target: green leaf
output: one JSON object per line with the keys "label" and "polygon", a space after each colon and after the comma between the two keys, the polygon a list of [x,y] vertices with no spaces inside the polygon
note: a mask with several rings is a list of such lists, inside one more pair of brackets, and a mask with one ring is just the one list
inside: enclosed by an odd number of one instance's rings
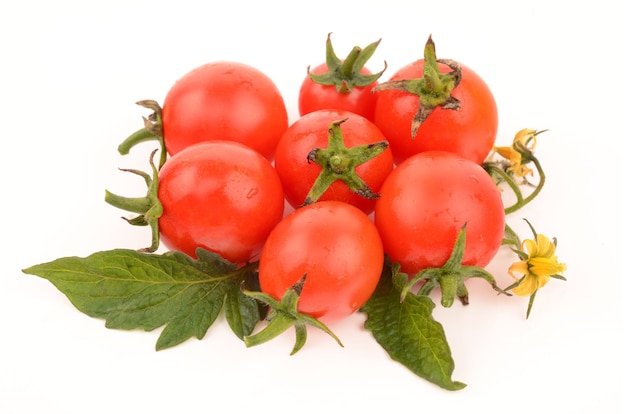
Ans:
{"label": "green leaf", "polygon": [[221,311],[228,289],[246,271],[210,252],[198,250],[198,261],[178,252],[170,252],[160,255],[144,253],[133,250],[117,249],[95,253],[87,257],[67,257],[36,265],[23,270],[24,273],[35,275],[48,280],[67,297],[78,310],[92,317],[106,319],[106,328],[119,329],[141,329],[150,331],[165,325],[156,345],[158,351],[181,343],[192,337],[202,339]]}
{"label": "green leaf", "polygon": [[466,384],[450,379],[454,368],[454,363],[448,343],[442,326],[431,316],[435,305],[428,296],[419,296],[409,292],[401,302],[400,287],[394,287],[392,280],[392,275],[385,273],[373,295],[361,310],[368,315],[364,327],[371,332],[376,340],[385,350],[392,359],[402,364],[415,374],[447,390],[459,390],[464,388]]}
{"label": "green leaf", "polygon": [[257,324],[261,319],[261,314],[259,308],[259,303],[251,297],[244,294],[241,289],[239,284],[232,283],[227,292],[224,309],[227,322],[231,329],[237,337],[243,340],[245,336],[250,335],[253,331]]}

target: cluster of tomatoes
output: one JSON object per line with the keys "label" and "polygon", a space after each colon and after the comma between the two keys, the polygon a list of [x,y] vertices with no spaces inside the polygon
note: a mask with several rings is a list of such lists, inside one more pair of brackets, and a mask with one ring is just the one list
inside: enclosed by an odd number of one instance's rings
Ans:
{"label": "cluster of tomatoes", "polygon": [[145,106],[155,109],[144,129],[131,137],[119,149],[153,138],[160,140],[167,156],[154,170],[154,203],[132,209],[143,214],[139,222],[154,224],[154,232],[167,247],[194,256],[198,247],[213,251],[232,263],[258,262],[259,289],[277,299],[306,275],[297,310],[326,322],[346,317],[362,307],[377,287],[386,256],[408,274],[444,265],[462,228],[467,229],[463,264],[483,267],[489,263],[501,245],[505,224],[501,193],[482,165],[494,144],[498,123],[496,103],[486,83],[472,70],[456,61],[436,59],[433,40],[428,40],[423,58],[408,64],[384,82],[378,83],[383,71],[373,74],[364,65],[379,43],[355,49],[344,59],[337,59],[328,36],[326,62],[311,69],[301,85],[298,104],[301,117],[289,126],[284,99],[272,80],[257,69],[242,63],[219,61],[196,68],[179,79],[169,91],[161,107],[153,103]]}

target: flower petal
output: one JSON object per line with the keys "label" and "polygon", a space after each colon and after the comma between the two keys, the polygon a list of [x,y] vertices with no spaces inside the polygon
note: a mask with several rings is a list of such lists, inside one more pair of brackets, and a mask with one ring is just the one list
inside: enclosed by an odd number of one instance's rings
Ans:
{"label": "flower petal", "polygon": [[533,240],[529,239],[525,239],[522,243],[522,246],[524,250],[528,255],[529,259],[530,258],[537,256],[538,248],[537,243]]}
{"label": "flower petal", "polygon": [[511,159],[511,155],[513,151],[511,147],[501,146],[496,146],[498,147],[494,147],[494,151],[501,156],[509,160]]}
{"label": "flower petal", "polygon": [[554,256],[556,247],[552,241],[549,238],[542,234],[537,234],[537,243],[536,241],[537,248],[536,256],[548,258],[552,258]]}
{"label": "flower petal", "polygon": [[516,141],[517,142],[528,148],[532,151],[534,151],[536,144],[536,140],[537,130],[529,129],[521,129],[515,136],[513,141],[515,145]]}
{"label": "flower petal", "polygon": [[549,258],[543,257],[533,257],[528,260],[528,271],[538,277],[549,277],[555,274],[559,274],[565,270],[565,265],[561,263],[558,263],[555,256]]}
{"label": "flower petal", "polygon": [[519,261],[521,262],[516,262],[511,265],[508,270],[509,275],[515,279],[516,280],[520,280],[512,273],[518,273],[522,274],[522,277],[528,274],[528,269],[527,262],[525,261]]}
{"label": "flower petal", "polygon": [[528,296],[532,294],[538,290],[538,280],[534,275],[530,274],[522,278],[519,285],[515,288],[511,290],[513,293],[520,296]]}

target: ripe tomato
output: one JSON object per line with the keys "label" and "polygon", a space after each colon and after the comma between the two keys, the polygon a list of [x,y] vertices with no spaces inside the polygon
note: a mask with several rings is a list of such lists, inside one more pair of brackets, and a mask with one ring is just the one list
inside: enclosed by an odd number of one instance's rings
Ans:
{"label": "ripe tomato", "polygon": [[280,136],[288,126],[288,116],[282,95],[269,77],[255,68],[241,63],[221,61],[203,65],[191,71],[178,80],[167,93],[162,110],[163,137],[168,154],[173,155],[192,144],[208,140],[229,140],[242,143],[271,159]]}
{"label": "ripe tomato", "polygon": [[211,141],[190,146],[171,157],[159,171],[158,197],[163,206],[163,213],[159,220],[159,226],[163,243],[171,249],[181,251],[195,258],[195,248],[201,247],[219,254],[230,262],[241,263],[258,259],[263,243],[274,226],[282,219],[284,207],[284,196],[279,178],[269,161],[253,150],[241,144],[229,141]]}
{"label": "ripe tomato", "polygon": [[[418,110],[420,102],[419,96],[404,91],[394,90],[379,90],[375,113],[375,123],[387,138],[397,164],[414,154],[430,150],[440,150],[454,152],[481,165],[495,143],[498,124],[498,114],[495,99],[488,86],[481,77],[468,67],[462,65],[462,80],[452,91],[452,96],[460,100],[460,109],[454,110],[436,107],[421,125],[413,139],[411,128],[412,121]],[[420,59],[405,66],[396,72],[388,81],[422,78],[425,59]],[[451,73],[450,66],[438,63],[439,70],[443,73]]]}
{"label": "ripe tomato", "polygon": [[274,228],[264,245],[259,263],[259,279],[261,290],[277,299],[281,298],[285,292],[306,274],[306,279],[298,304],[299,312],[315,317],[324,322],[334,321],[348,316],[364,305],[374,291],[382,271],[384,255],[381,239],[372,221],[362,211],[348,204],[335,201],[322,201],[300,208],[289,214]]}
{"label": "ripe tomato", "polygon": [[385,249],[391,260],[400,264],[403,271],[409,274],[414,274],[426,268],[440,268],[449,258],[459,231],[466,224],[466,243],[463,264],[482,267],[486,266],[499,250],[504,233],[505,221],[504,208],[500,192],[491,178],[481,166],[456,154],[443,151],[427,151],[408,158],[393,171],[382,186],[375,210],[375,223],[380,233]]}
{"label": "ripe tomato", "polygon": [[345,59],[339,59],[335,53],[329,33],[326,42],[326,62],[320,64],[313,69],[308,71],[308,75],[301,84],[298,103],[300,116],[319,110],[328,109],[345,110],[361,115],[373,122],[376,97],[371,90],[377,85],[377,81],[385,70],[387,66],[381,71],[375,74],[365,67],[366,63],[373,54],[381,40],[372,43],[362,49],[356,45]]}
{"label": "ripe tomato", "polygon": [[[319,110],[303,116],[292,124],[285,132],[278,143],[275,156],[275,167],[283,185],[286,199],[295,209],[303,204],[311,188],[322,171],[321,166],[308,160],[308,155],[314,148],[327,148],[329,144],[329,128],[332,123],[346,119],[340,126],[345,146],[349,148],[386,141],[385,137],[375,125],[362,116],[350,112],[338,110]],[[356,174],[376,193],[393,167],[393,156],[388,148],[375,157],[355,167]],[[336,180],[318,200],[339,200],[356,206],[368,214],[373,210],[375,200],[366,198],[353,192],[344,181]]]}

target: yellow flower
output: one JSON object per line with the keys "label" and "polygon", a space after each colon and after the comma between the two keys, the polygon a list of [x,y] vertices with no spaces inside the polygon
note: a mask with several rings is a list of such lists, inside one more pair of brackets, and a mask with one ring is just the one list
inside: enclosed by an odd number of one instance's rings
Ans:
{"label": "yellow flower", "polygon": [[[542,234],[537,234],[534,240],[527,239],[523,241],[522,246],[525,260],[518,262],[512,264],[509,269],[509,273],[517,282],[517,286],[512,289],[513,293],[522,296],[528,296],[534,294],[549,281],[551,277],[556,276],[565,271],[566,267],[564,263],[559,263],[555,253],[556,247],[555,243]],[[519,280],[514,273],[519,273],[523,275]]]}
{"label": "yellow flower", "polygon": [[545,131],[539,131],[531,129],[522,129],[515,136],[511,146],[494,146],[494,154],[496,153],[509,161],[510,165],[506,170],[511,172],[516,176],[522,178],[529,174],[533,176],[533,171],[526,166],[527,160],[524,159],[524,152],[533,152],[535,148],[538,134]]}

